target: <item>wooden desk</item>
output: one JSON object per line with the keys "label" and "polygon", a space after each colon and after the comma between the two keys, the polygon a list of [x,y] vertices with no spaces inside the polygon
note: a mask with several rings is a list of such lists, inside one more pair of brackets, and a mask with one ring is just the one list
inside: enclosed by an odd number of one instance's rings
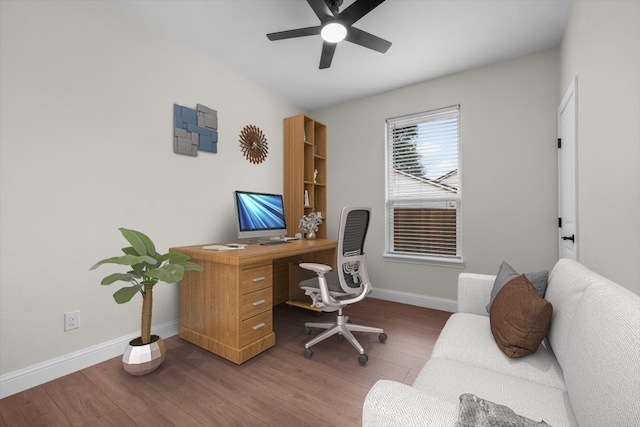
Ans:
{"label": "wooden desk", "polygon": [[289,267],[290,263],[309,262],[325,263],[335,267],[337,241],[324,239],[292,241],[286,244],[267,246],[251,244],[245,249],[222,251],[203,250],[203,245],[176,247],[169,250],[188,255],[204,268],[202,272],[186,272],[180,286],[180,314],[179,337],[238,364],[242,363],[276,344],[273,326],[272,306],[289,300]]}

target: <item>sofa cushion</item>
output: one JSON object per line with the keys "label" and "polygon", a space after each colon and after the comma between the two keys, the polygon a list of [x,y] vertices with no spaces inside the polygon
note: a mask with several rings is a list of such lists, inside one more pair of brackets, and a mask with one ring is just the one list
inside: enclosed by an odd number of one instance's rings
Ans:
{"label": "sofa cushion", "polygon": [[413,386],[429,394],[451,402],[459,402],[459,396],[466,393],[470,393],[488,400],[511,408],[515,413],[534,420],[543,420],[552,426],[576,426],[577,424],[567,392],[558,388],[545,386],[522,378],[486,369],[459,361],[441,358],[437,359],[432,358],[425,365],[414,382]]}
{"label": "sofa cushion", "polygon": [[564,368],[566,385],[578,422],[585,426],[640,426],[640,296],[604,278],[592,273],[590,286],[585,289],[575,312],[567,340]]}
{"label": "sofa cushion", "polygon": [[527,357],[514,359],[506,356],[497,346],[490,330],[490,321],[488,317],[466,313],[455,313],[448,320],[440,334],[431,355],[431,359],[442,358],[455,360],[489,370],[495,371],[529,380],[529,381],[564,390],[565,389],[563,373],[547,342],[543,341],[535,353]]}
{"label": "sofa cushion", "polygon": [[[507,263],[503,261],[501,264],[492,289],[490,300],[486,307],[487,313],[489,313],[491,306],[500,290],[509,282],[520,275],[520,274]],[[538,272],[526,273],[525,275],[534,287],[540,297],[544,297],[545,295],[548,284],[548,271],[540,271]]]}
{"label": "sofa cushion", "polygon": [[513,279],[502,288],[496,297],[491,307],[490,314],[490,321],[491,331],[499,348],[508,356],[514,358],[522,357],[535,352],[547,333],[552,315],[552,307],[550,303],[539,296],[535,289],[523,274]]}
{"label": "sofa cushion", "polygon": [[414,387],[391,380],[378,380],[369,391],[363,404],[362,427],[387,427],[394,426],[413,427],[436,426],[453,426],[458,416],[458,402],[445,401],[436,396],[430,395]]}

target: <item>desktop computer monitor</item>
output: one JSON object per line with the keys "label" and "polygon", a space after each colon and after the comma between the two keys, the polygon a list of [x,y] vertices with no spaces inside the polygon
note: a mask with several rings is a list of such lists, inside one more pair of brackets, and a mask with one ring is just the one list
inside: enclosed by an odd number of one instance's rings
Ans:
{"label": "desktop computer monitor", "polygon": [[244,191],[234,191],[234,200],[238,238],[242,239],[257,240],[262,237],[278,237],[287,233],[283,199],[282,195]]}

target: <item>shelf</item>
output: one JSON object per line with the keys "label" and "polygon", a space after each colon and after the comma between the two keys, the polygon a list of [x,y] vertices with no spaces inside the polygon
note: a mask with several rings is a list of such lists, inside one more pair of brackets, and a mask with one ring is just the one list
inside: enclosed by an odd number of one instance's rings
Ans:
{"label": "shelf", "polygon": [[[327,144],[326,137],[327,133],[326,126],[303,114],[284,119],[285,134],[284,155],[284,191],[286,215],[289,226],[288,234],[293,235],[301,231],[297,228],[300,220],[305,215],[315,211],[321,212],[326,216],[326,164]],[[323,224],[321,224],[317,233],[318,238],[326,238],[326,221],[323,217]],[[305,190],[308,196],[309,204],[305,206]],[[301,145],[299,141],[305,142]]]}

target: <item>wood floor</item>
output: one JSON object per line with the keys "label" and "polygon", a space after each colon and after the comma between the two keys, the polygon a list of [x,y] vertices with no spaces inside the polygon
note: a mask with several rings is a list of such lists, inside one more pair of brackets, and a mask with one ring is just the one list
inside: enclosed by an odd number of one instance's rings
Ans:
{"label": "wood floor", "polygon": [[276,346],[239,366],[227,361],[174,336],[165,340],[167,351],[164,363],[152,374],[142,377],[131,376],[122,369],[120,356],[99,364],[0,400],[0,426],[246,426],[360,426],[362,407],[367,392],[378,379],[391,379],[411,384],[431,353],[434,343],[450,313],[369,298],[345,310],[352,322],[384,328],[388,336],[387,343],[380,343],[376,334],[355,333],[369,357],[369,363],[363,368],[357,362],[358,353],[346,340],[335,337],[314,346],[314,356],[308,360],[303,357],[304,342],[310,338],[302,333],[304,321],[332,321],[333,313],[317,314],[303,309],[282,305],[274,308],[274,327],[277,338]]}

